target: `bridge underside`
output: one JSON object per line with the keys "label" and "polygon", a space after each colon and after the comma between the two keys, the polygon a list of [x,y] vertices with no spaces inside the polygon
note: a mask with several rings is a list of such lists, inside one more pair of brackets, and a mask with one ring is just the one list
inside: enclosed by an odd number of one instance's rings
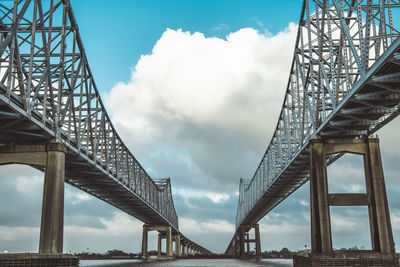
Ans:
{"label": "bridge underside", "polygon": [[[359,80],[334,112],[331,113],[328,117],[313,134],[311,139],[305,142],[301,148],[268,188],[251,209],[243,220],[241,224],[255,224],[281,202],[294,192],[301,186],[309,180],[310,174],[309,162],[310,164],[309,149],[310,140],[316,138],[327,139],[356,139],[374,134],[378,130],[400,114],[400,38],[398,38],[380,58],[375,63],[363,78]],[[343,155],[343,152],[328,156],[327,163],[330,164]],[[238,227],[226,251],[230,251],[232,249],[234,238],[239,235],[239,229]]]}
{"label": "bridge underside", "polygon": [[[400,114],[399,103],[400,105],[400,39],[398,39],[392,46],[369,71],[364,79],[359,81],[351,92],[347,95],[348,101],[343,101],[342,107],[328,118],[319,128],[313,136],[325,139],[338,139],[342,138],[353,139],[371,135]],[[243,224],[253,224],[257,222],[282,201],[309,180],[309,141],[307,141],[302,148],[257,203],[243,222]],[[328,164],[337,159],[341,154],[331,156],[328,160]]]}
{"label": "bridge underside", "polygon": [[[82,154],[71,148],[65,154],[65,182],[92,195],[121,210],[129,214],[150,226],[157,226],[170,227],[172,236],[179,235],[182,244],[187,244],[187,249],[195,249],[199,253],[206,254],[211,252],[191,241],[175,228],[170,226],[168,222],[161,217],[152,207],[150,207],[138,196],[129,191],[122,182],[115,179],[110,175],[103,173],[101,169],[96,168],[96,164],[90,164],[93,160]],[[50,140],[55,140],[51,134],[40,128],[30,120],[21,116],[18,112],[10,108],[0,100],[0,118],[3,128],[0,132],[0,154],[10,149],[14,151],[18,150],[23,153],[26,147],[36,147],[45,146],[50,143]],[[36,164],[27,164],[41,171],[45,171],[44,165]],[[25,163],[15,161],[6,163],[8,164],[12,163],[21,164]],[[13,126],[12,130],[8,131],[7,126]],[[5,159],[8,155],[3,155]],[[0,162],[1,166],[5,162]]]}
{"label": "bridge underside", "polygon": [[[161,225],[168,225],[169,223],[161,217],[153,208],[148,206],[140,197],[132,193],[122,184],[110,175],[104,172],[102,168],[96,167],[100,164],[94,161],[88,156],[78,152],[75,148],[70,146],[66,154],[65,169],[66,182],[71,185],[96,197],[148,224]],[[18,112],[10,108],[8,104],[4,102],[0,94],[0,120],[2,125],[0,133],[0,146],[31,145],[47,144],[56,138],[44,129],[39,127],[29,119],[23,116]],[[33,166],[40,170],[44,170],[39,166]],[[172,230],[176,232],[177,228]]]}

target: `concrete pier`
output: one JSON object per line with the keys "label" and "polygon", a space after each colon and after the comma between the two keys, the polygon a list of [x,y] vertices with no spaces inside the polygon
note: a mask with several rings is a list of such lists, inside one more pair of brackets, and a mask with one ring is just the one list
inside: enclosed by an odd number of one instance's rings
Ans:
{"label": "concrete pier", "polygon": [[158,241],[157,252],[157,256],[160,257],[161,257],[162,253],[162,241],[163,237],[159,232],[158,237]]}
{"label": "concrete pier", "polygon": [[172,258],[173,256],[172,245],[173,240],[172,235],[172,231],[171,226],[149,226],[145,224],[144,226],[143,224],[142,245],[142,256],[141,254],[142,259],[147,259],[148,257],[148,232],[151,231],[157,231],[159,232],[158,237],[158,252],[157,254],[159,258],[162,258],[161,252],[162,246],[162,241],[165,237],[166,241],[166,257],[168,258]]}
{"label": "concrete pier", "polygon": [[66,147],[59,144],[51,144],[47,146],[47,157],[45,169],[45,174],[43,199],[41,225],[39,253],[63,253],[63,233],[64,211],[64,190],[65,168],[65,159]]}
{"label": "concrete pier", "polygon": [[148,257],[148,227],[147,225],[143,225],[142,240],[142,256],[141,254],[142,259],[147,259]]}
{"label": "concrete pier", "polygon": [[181,245],[181,256],[183,257],[187,256],[185,254],[185,246],[182,242]]}
{"label": "concrete pier", "polygon": [[[370,259],[370,263],[378,261],[384,262],[385,265],[375,265],[378,266],[398,266],[398,262],[394,247],[393,237],[388,206],[378,138],[365,138],[367,139],[312,140],[309,147],[310,159],[310,193],[312,254],[311,259],[313,266],[321,266],[316,264],[322,261],[331,262],[331,265],[322,265],[325,266],[352,266],[357,263],[362,261],[362,265],[354,265],[355,266],[376,266],[368,264],[368,259]],[[363,252],[359,255],[355,252],[349,253],[333,251],[332,246],[332,240],[330,216],[330,206],[360,206],[362,205],[368,206],[372,247],[372,251]],[[363,155],[366,186],[366,193],[362,193],[330,194],[328,190],[327,164],[326,160],[328,155],[339,153],[350,153]],[[306,258],[298,257],[297,262],[294,259],[294,266],[306,266],[299,263],[308,264]],[[349,265],[337,265],[339,264],[351,264]]]}
{"label": "concrete pier", "polygon": [[[261,258],[261,248],[260,239],[259,224],[254,224],[252,225],[241,225],[239,228],[239,234],[237,240],[236,238],[235,246],[235,250],[237,255],[241,258],[247,258],[251,256],[250,245],[251,243],[255,243],[255,254],[256,258]],[[254,230],[254,239],[250,239],[250,233],[249,233],[253,228]]]}
{"label": "concrete pier", "polygon": [[179,234],[174,236],[175,244],[175,256],[177,257],[181,257],[181,247],[180,236]]}

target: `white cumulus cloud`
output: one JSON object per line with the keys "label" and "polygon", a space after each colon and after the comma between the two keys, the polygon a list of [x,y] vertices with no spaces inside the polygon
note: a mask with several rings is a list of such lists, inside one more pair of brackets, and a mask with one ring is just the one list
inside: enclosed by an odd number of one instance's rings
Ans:
{"label": "white cumulus cloud", "polygon": [[[225,183],[224,190],[230,191],[237,186],[237,182],[240,176],[251,176],[258,163],[276,124],[282,103],[292,56],[296,29],[296,24],[290,24],[287,29],[275,35],[263,34],[252,28],[245,28],[229,34],[225,39],[210,37],[198,32],[192,33],[181,30],[167,29],[155,45],[151,54],[142,56],[133,71],[130,82],[117,84],[106,97],[106,103],[121,134],[132,150],[156,176],[171,175],[181,183],[203,186],[220,190]],[[175,176],[176,169],[181,171]]]}

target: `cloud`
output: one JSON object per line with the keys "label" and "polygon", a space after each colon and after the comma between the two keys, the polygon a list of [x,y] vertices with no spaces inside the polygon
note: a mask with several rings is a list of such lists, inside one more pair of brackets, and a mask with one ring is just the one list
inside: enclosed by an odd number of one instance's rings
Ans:
{"label": "cloud", "polygon": [[221,23],[212,28],[213,31],[228,31],[230,29],[229,25],[228,25],[224,23]]}
{"label": "cloud", "polygon": [[20,193],[25,194],[29,194],[37,192],[39,192],[44,189],[43,188],[43,175],[41,174],[34,174],[36,175],[28,176],[17,176],[16,179],[15,184],[16,190]]}
{"label": "cloud", "polygon": [[[275,35],[261,33],[251,28],[245,28],[229,34],[225,39],[205,36],[198,32],[192,33],[181,30],[167,29],[155,45],[151,54],[142,56],[133,71],[130,82],[117,84],[105,98],[107,109],[112,113],[112,119],[125,142],[152,177],[171,177],[175,204],[183,233],[218,252],[224,251],[234,231],[223,221],[233,225],[236,213],[238,182],[239,178],[252,176],[276,124],[285,92],[288,71],[291,61],[297,28],[296,24],[290,24],[285,30]],[[219,237],[215,246],[209,238],[216,235]]]}
{"label": "cloud", "polygon": [[233,234],[235,230],[235,228],[234,224],[229,222],[225,220],[212,220],[204,222],[199,222],[199,220],[197,220],[190,218],[181,217],[180,220],[180,226],[183,232],[184,231],[189,232],[192,234],[198,234],[196,233],[204,234],[208,234],[216,232],[224,232],[228,233]]}
{"label": "cloud", "polygon": [[6,250],[9,252],[22,252],[26,251],[31,252],[38,252],[39,236],[39,227],[17,226],[6,226],[0,225],[0,253]]}
{"label": "cloud", "polygon": [[175,184],[200,189],[229,193],[237,189],[238,179],[242,176],[248,177],[252,175],[259,161],[278,118],[287,80],[287,73],[290,66],[297,25],[290,24],[288,28],[274,36],[266,36],[251,28],[245,28],[230,34],[224,39],[213,37],[206,37],[200,32],[191,33],[180,30],[167,29],[155,45],[151,54],[142,56],[132,73],[131,82],[117,84],[106,98],[107,107],[113,114],[112,118],[127,144],[148,169],[155,170],[153,174],[157,176],[171,176]]}
{"label": "cloud", "polygon": [[328,185],[330,193],[366,193],[365,177],[364,170],[363,159],[362,155],[350,154],[345,154],[345,155],[329,166],[328,167]]}
{"label": "cloud", "polygon": [[[104,252],[111,249],[120,249],[126,251],[140,251],[141,246],[141,242],[133,242],[133,240],[141,240],[141,234],[142,224],[128,215],[118,211],[114,211],[114,215],[111,219],[101,218],[96,218],[105,226],[101,228],[97,228],[87,225],[75,226],[77,225],[66,224],[64,228],[64,251],[80,252],[86,251],[88,247],[90,251]],[[22,251],[37,252],[39,243],[39,236],[40,230],[39,226],[34,227],[20,226],[0,226],[0,251],[8,250],[10,252],[18,252]],[[151,246],[155,245],[156,239],[150,241]]]}
{"label": "cloud", "polygon": [[9,227],[30,227],[40,225],[43,184],[44,175],[39,171],[31,167],[20,165],[10,165],[6,166],[0,166],[0,199],[1,203],[0,208],[0,226]]}
{"label": "cloud", "polygon": [[214,252],[224,252],[232,237],[235,231],[235,226],[232,221],[228,221],[223,219],[212,219],[210,220],[198,218],[194,218],[180,217],[179,219],[180,225],[180,229],[187,237],[196,242],[204,246],[208,249]]}
{"label": "cloud", "polygon": [[[296,221],[291,221],[281,220],[279,223],[275,224],[260,222],[260,229],[261,245],[262,251],[269,250],[281,250],[284,246],[292,250],[296,250],[304,248],[305,243],[310,247],[310,230],[309,226],[304,224],[300,224]],[[250,233],[251,236],[254,233]]]}
{"label": "cloud", "polygon": [[[64,230],[65,242],[65,251],[86,251],[88,247],[90,251],[95,251],[104,252],[113,249],[118,249],[129,252],[133,251],[137,252],[141,250],[142,223],[128,215],[120,211],[115,211],[114,209],[112,218],[103,218],[99,217],[98,219],[104,227],[100,228],[97,228],[89,226],[85,226],[67,225]],[[155,246],[156,241],[154,238],[149,240],[151,246]],[[83,234],[85,238],[82,238]]]}
{"label": "cloud", "polygon": [[202,198],[206,197],[210,199],[212,201],[217,204],[219,203],[228,201],[231,196],[229,194],[223,193],[219,193],[211,191],[203,191],[194,189],[184,188],[176,188],[175,193],[175,195],[179,195],[186,199],[191,198]]}

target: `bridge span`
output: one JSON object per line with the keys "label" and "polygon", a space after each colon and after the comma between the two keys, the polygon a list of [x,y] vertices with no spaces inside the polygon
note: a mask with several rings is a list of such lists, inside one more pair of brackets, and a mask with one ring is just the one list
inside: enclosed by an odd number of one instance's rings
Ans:
{"label": "bridge span", "polygon": [[143,256],[147,258],[147,229],[155,229],[167,238],[166,247],[167,256],[172,256],[174,241],[176,245],[175,254],[180,257],[183,252],[193,254],[211,254],[209,250],[186,237],[180,230],[172,196],[170,179],[152,179],[129,150],[116,131],[102,101],[87,59],[78,26],[69,0],[30,0],[16,1],[0,1],[0,165],[17,163],[30,165],[45,172],[45,179],[39,253],[63,253],[63,229],[64,181],[112,205],[145,223],[143,234]]}
{"label": "bridge span", "polygon": [[[380,157],[378,140],[369,137],[400,114],[400,53],[399,22],[400,2],[381,0],[303,0],[294,53],[284,100],[276,129],[265,153],[254,175],[251,180],[241,179],[239,187],[239,198],[236,219],[236,231],[226,250],[228,255],[246,256],[246,244],[256,241],[256,254],[260,255],[259,232],[257,222],[281,202],[305,183],[311,179],[312,254],[324,253],[332,256],[333,252],[331,238],[329,206],[342,205],[367,205],[369,209],[373,253],[394,253],[394,247]],[[326,165],[332,163],[346,153],[363,154],[366,173],[367,194],[328,194],[326,179]],[[256,239],[248,239],[248,233],[252,228],[256,228]]]}

